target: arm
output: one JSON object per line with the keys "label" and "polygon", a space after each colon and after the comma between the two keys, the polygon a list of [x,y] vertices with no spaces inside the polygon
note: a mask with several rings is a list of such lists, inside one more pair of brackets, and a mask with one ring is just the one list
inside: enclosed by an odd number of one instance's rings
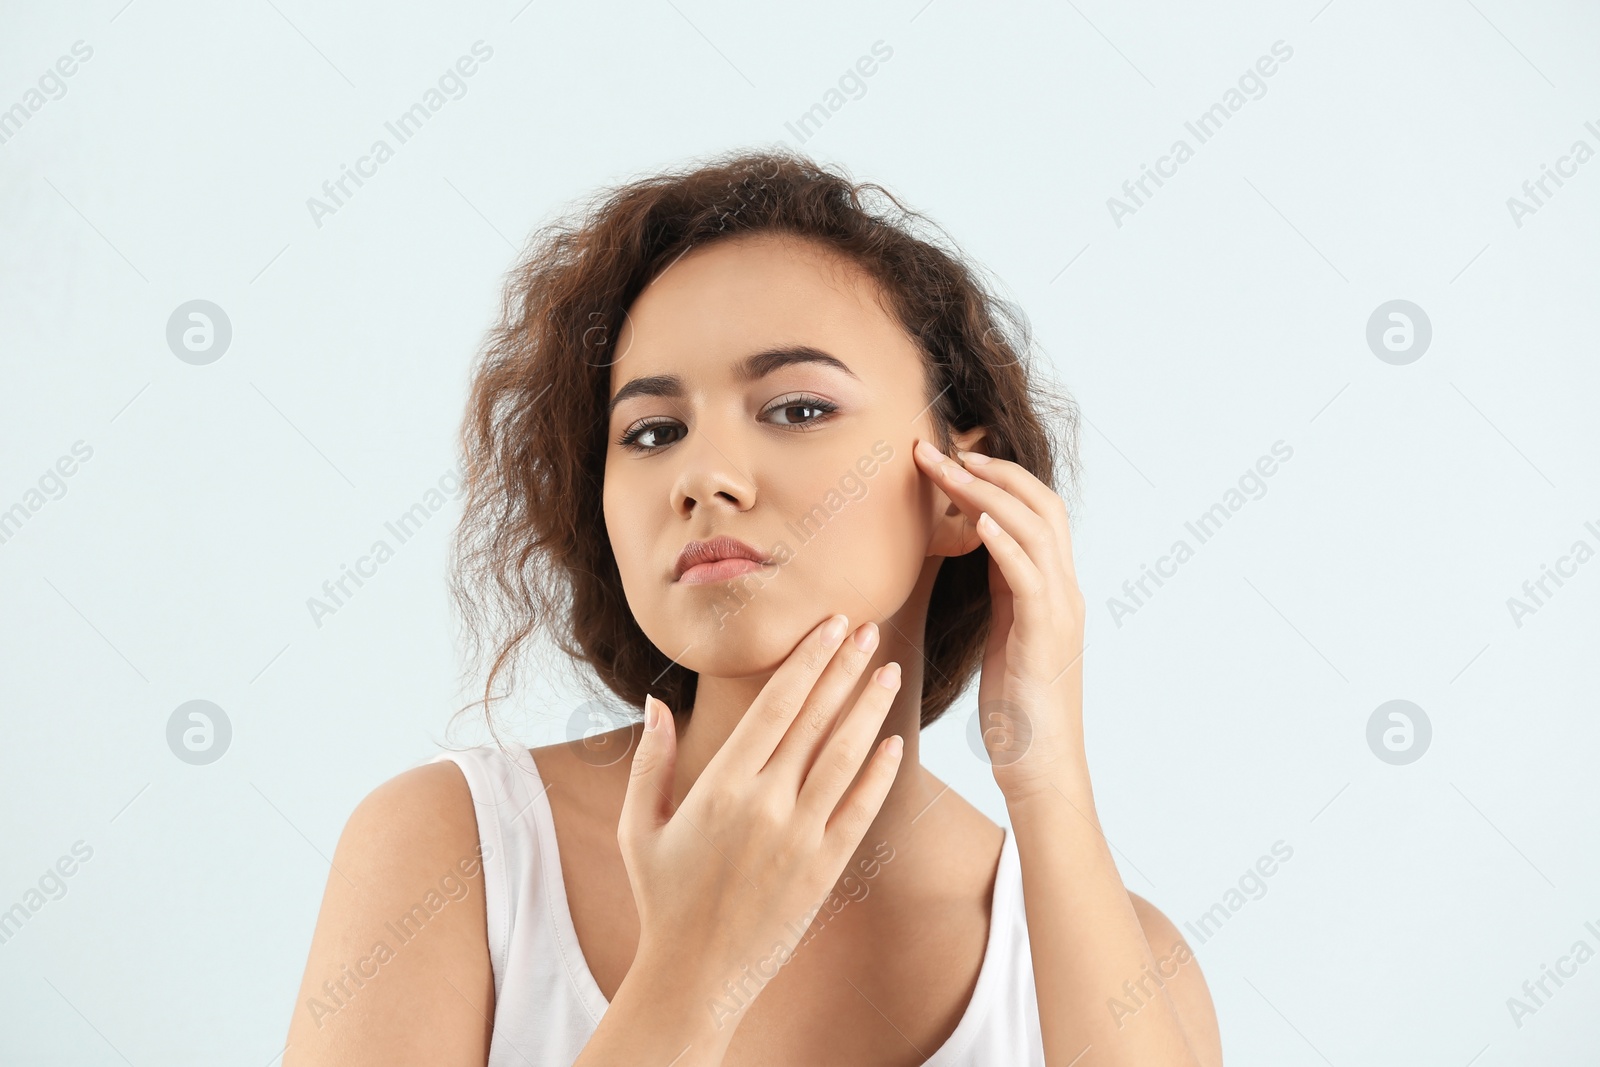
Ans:
{"label": "arm", "polygon": [[1175,1006],[1192,1049],[1204,1067],[1222,1067],[1221,1039],[1214,1005],[1196,956],[1170,919],[1148,901],[1136,894],[1129,893],[1146,940],[1155,957],[1157,974],[1164,983],[1163,989]]}
{"label": "arm", "polygon": [[1084,749],[1082,688],[1085,612],[1073,565],[1069,515],[1062,499],[1028,470],[1012,462],[963,450],[961,467],[924,440],[913,451],[924,471],[961,510],[988,553],[992,608],[978,697],[986,749],[1010,814],[1020,860],[1045,1060],[1052,1067],[1216,1067],[1221,1061],[1215,1014],[1198,967],[1180,965],[1194,960],[1163,915],[1125,891],[1099,824]]}
{"label": "arm", "polygon": [[[463,774],[452,761],[414,767],[375,789],[352,813],[337,846],[290,1027],[283,1067],[482,1067],[487,1062],[495,1008],[492,966],[488,956],[483,874],[474,806]],[[704,1006],[717,987],[711,980],[689,981],[683,962],[641,957],[634,963],[578,1062],[583,1065],[658,1063],[684,1067],[719,1064],[734,1027],[716,1027]],[[409,912],[417,917],[403,944],[395,929]]]}
{"label": "arm", "polygon": [[1081,789],[1049,790],[1019,803],[1008,803],[1022,868],[1025,902],[1042,1031],[1050,1065],[1076,1062],[1078,1066],[1150,1064],[1221,1067],[1220,1037],[1213,1005],[1197,961],[1176,928],[1158,909],[1124,888],[1099,824],[1085,776]]}
{"label": "arm", "polygon": [[[411,1064],[445,1067],[480,1067],[487,1062],[494,991],[487,946],[482,871],[474,809],[466,782],[455,763],[439,762],[410,769],[373,790],[353,811],[337,845],[290,1026],[282,1067],[382,1067]],[[418,916],[403,943],[390,927],[409,913]]]}

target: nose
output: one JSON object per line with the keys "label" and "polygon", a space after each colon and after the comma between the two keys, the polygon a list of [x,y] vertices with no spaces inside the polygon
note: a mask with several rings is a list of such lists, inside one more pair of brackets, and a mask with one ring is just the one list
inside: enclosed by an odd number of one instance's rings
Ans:
{"label": "nose", "polygon": [[677,447],[677,456],[681,464],[672,488],[672,506],[681,517],[690,518],[698,508],[745,511],[754,505],[756,498],[755,480],[739,463],[742,458],[731,437],[728,441],[715,441],[702,430],[692,430]]}

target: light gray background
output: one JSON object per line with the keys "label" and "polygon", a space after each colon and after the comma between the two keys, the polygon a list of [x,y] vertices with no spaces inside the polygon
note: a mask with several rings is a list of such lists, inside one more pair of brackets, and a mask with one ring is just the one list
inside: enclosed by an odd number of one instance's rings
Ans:
{"label": "light gray background", "polygon": [[[1600,561],[1590,561],[1518,627],[1506,602],[1581,539],[1600,549],[1595,407],[1600,159],[1591,160],[1519,227],[1506,201],[1600,124],[1600,14],[1593,4],[1490,1],[1125,4],[838,3],[770,13],[731,3],[359,5],[113,1],[81,5],[6,4],[0,35],[0,109],[12,107],[80,39],[94,54],[0,149],[0,509],[12,508],[79,439],[94,453],[0,548],[4,838],[0,908],[12,907],[81,839],[94,853],[0,950],[0,1062],[38,1064],[273,1064],[281,1051],[333,847],[351,808],[375,785],[433,753],[461,687],[444,577],[455,500],[318,628],[305,603],[449,471],[471,358],[498,302],[502,276],[529,230],[590,189],[726,148],[785,142],[888,186],[941,222],[1023,307],[1086,419],[1075,552],[1089,607],[1085,719],[1099,806],[1128,884],[1181,924],[1198,920],[1279,839],[1294,855],[1199,951],[1232,1064],[1593,1064],[1600,1045],[1600,960],[1593,960],[1518,1028],[1505,1002],[1600,923],[1595,677]],[[1106,604],[1279,439],[1294,458],[1121,627]],[[494,55],[337,213],[316,227],[305,204],[481,38]],[[1000,794],[962,737],[971,695],[925,741],[930,766],[1000,820]],[[194,367],[168,350],[166,320],[192,298],[222,306],[234,333],[222,359]],[[195,698],[224,708],[234,736],[220,761],[192,767],[168,751],[168,717]],[[1391,698],[1422,706],[1434,735],[1421,760],[1394,767],[1368,749],[1367,719]],[[1434,332],[1422,359],[1390,366],[1366,345],[1367,318],[1393,298],[1421,305]],[[1184,129],[1280,39],[1294,56],[1204,145]],[[529,745],[561,739],[578,691],[554,676],[527,692],[514,730]],[[881,39],[893,56],[802,145],[789,127]],[[1119,228],[1106,201],[1183,136],[1196,154]]]}

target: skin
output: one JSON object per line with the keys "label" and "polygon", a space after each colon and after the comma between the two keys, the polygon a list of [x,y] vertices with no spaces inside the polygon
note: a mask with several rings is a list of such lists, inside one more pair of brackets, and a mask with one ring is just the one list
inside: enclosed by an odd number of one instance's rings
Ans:
{"label": "skin", "polygon": [[[866,273],[819,244],[761,233],[690,250],[649,285],[630,308],[610,374],[613,397],[631,381],[676,375],[680,388],[626,396],[611,414],[603,496],[605,520],[630,610],[652,642],[701,676],[693,709],[648,708],[655,730],[638,725],[602,737],[632,756],[607,762],[581,743],[534,749],[555,820],[563,877],[584,958],[611,1004],[578,1064],[919,1064],[947,1038],[966,1009],[982,962],[1002,830],[919,765],[917,721],[925,662],[920,647],[929,594],[941,560],[988,544],[996,619],[978,691],[996,772],[1017,840],[1048,1064],[1221,1064],[1216,1017],[1198,964],[1167,917],[1122,885],[1099,827],[1081,737],[1082,614],[1064,505],[1029,473],[1002,460],[954,462],[915,448],[937,438],[922,386],[921,358]],[[344,1007],[318,1024],[306,1003],[342,965],[367,955],[386,918],[404,911],[478,846],[473,806],[459,770],[450,762],[420,766],[384,784],[357,807],[336,850],[284,1064],[484,1063],[493,1008],[480,876]],[[744,1005],[727,1001],[723,983],[782,944],[845,872],[862,872],[887,847],[893,855],[837,915],[819,914],[808,939]],[[728,582],[675,582],[671,567],[684,543],[721,534],[734,536],[783,561]],[[849,367],[796,361],[752,380],[737,373],[746,357],[787,345],[810,345]],[[817,504],[833,508],[809,542],[794,531]],[[1165,983],[1132,1000],[1122,983],[1160,972]],[[825,622],[845,615],[837,648],[824,646]],[[1139,1010],[1119,1021],[1107,1005],[1112,996]],[[956,438],[963,450],[982,444],[981,428]],[[648,422],[638,451],[619,439]]]}

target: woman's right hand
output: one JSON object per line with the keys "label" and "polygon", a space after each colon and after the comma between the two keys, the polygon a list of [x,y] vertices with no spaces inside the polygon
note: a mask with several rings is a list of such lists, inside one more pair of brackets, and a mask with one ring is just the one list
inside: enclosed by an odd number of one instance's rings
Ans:
{"label": "woman's right hand", "polygon": [[835,615],[808,634],[778,669],[676,808],[672,802],[677,735],[667,706],[647,697],[646,726],[636,750],[617,834],[638,911],[641,931],[634,965],[649,974],[692,986],[719,1030],[737,1023],[718,1015],[712,997],[731,1007],[723,982],[765,983],[787,959],[881,808],[898,769],[903,743],[897,734],[879,745],[852,788],[900,684],[900,665],[891,662],[876,671],[847,713],[839,714],[877,644],[877,626],[868,622],[845,642],[846,616]]}

